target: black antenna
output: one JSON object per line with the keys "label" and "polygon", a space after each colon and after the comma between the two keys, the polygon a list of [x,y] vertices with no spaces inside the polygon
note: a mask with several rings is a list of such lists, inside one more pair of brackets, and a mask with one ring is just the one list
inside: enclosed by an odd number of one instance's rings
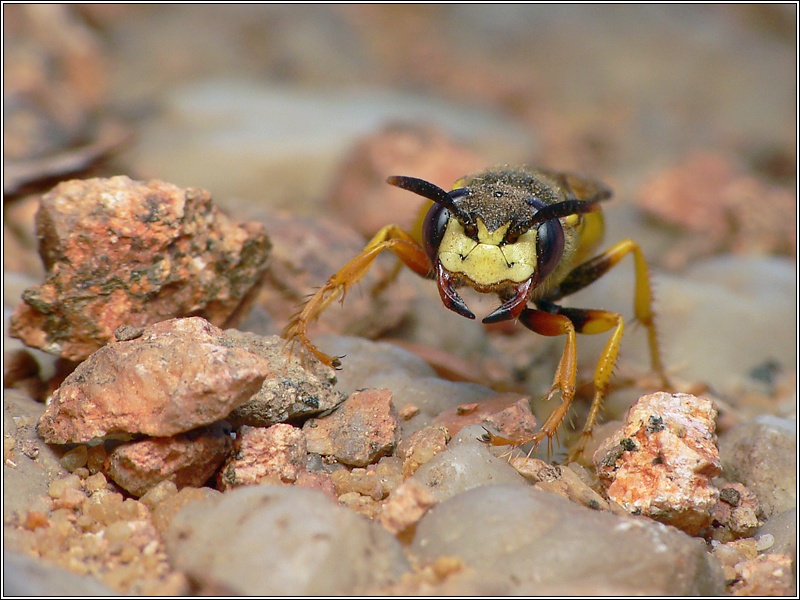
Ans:
{"label": "black antenna", "polygon": [[413,192],[447,208],[461,220],[465,222],[471,222],[472,220],[469,215],[457,206],[451,194],[434,184],[418,178],[402,176],[391,176],[386,179],[388,184]]}

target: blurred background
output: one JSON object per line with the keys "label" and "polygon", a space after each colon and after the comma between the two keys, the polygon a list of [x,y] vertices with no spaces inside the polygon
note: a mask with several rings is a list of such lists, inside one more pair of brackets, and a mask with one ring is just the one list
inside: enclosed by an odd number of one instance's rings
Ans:
{"label": "blurred background", "polygon": [[[392,221],[408,227],[418,206],[415,199],[382,183],[390,173],[423,177],[445,188],[463,174],[491,165],[522,163],[576,171],[604,180],[617,192],[607,211],[609,243],[630,235],[640,242],[654,266],[668,361],[683,377],[701,379],[722,390],[755,382],[766,364],[794,381],[796,354],[797,5],[375,5],[94,5],[4,5],[4,272],[16,285],[6,289],[6,306],[18,302],[20,288],[42,278],[33,226],[37,195],[65,178],[122,174],[210,190],[216,202],[234,216],[278,223],[276,210],[325,220],[357,237],[341,256],[348,257],[379,227]],[[431,307],[452,334],[420,325],[399,332],[400,317],[375,334],[404,337],[469,357],[485,340],[470,342],[466,320]],[[621,266],[575,301],[579,305],[631,312],[632,267]],[[318,266],[318,284],[338,267],[333,260]],[[640,339],[625,352],[648,364]],[[275,265],[281,265],[280,231],[275,231]],[[278,331],[283,316],[264,303]],[[596,355],[603,339],[581,344]]]}

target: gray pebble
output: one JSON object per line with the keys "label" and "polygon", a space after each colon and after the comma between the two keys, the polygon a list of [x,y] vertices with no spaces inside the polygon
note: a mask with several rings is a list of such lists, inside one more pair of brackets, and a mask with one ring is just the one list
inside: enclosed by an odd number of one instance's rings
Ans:
{"label": "gray pebble", "polygon": [[490,485],[518,485],[527,486],[527,482],[509,463],[505,458],[498,458],[489,451],[489,446],[478,440],[485,431],[481,426],[474,425],[463,428],[448,445],[446,449],[418,469],[411,478],[425,487],[440,502],[476,487]]}
{"label": "gray pebble", "polygon": [[521,486],[484,486],[460,494],[432,508],[419,522],[411,549],[425,563],[443,555],[460,557],[485,581],[504,580],[510,594],[537,594],[543,589],[554,589],[563,594],[602,590],[616,593],[658,595],[715,595],[724,592],[724,577],[718,562],[706,552],[704,542],[692,538],[673,528],[640,518],[622,517],[582,508],[552,494]]}
{"label": "gray pebble", "polygon": [[794,508],[775,515],[766,522],[758,531],[755,538],[759,538],[762,536],[771,535],[773,539],[773,543],[764,551],[769,554],[786,554],[791,556],[796,566],[797,552],[797,510]]}
{"label": "gray pebble", "polygon": [[41,560],[7,551],[3,552],[3,596],[54,596],[58,597],[75,596],[116,596],[120,594],[91,577],[78,575],[66,570],[49,564]]}
{"label": "gray pebble", "polygon": [[234,595],[350,595],[374,586],[388,585],[409,569],[399,542],[380,526],[351,511],[336,505],[320,492],[301,488],[268,486],[252,486],[237,489],[215,498],[190,504],[175,517],[166,534],[168,552],[173,564],[206,590],[224,590]]}
{"label": "gray pebble", "polygon": [[754,493],[767,517],[796,507],[797,485],[797,451],[796,424],[794,420],[780,418],[768,415],[762,415],[753,420],[735,427],[720,438],[720,456],[723,467],[723,475],[726,479],[742,483]]}

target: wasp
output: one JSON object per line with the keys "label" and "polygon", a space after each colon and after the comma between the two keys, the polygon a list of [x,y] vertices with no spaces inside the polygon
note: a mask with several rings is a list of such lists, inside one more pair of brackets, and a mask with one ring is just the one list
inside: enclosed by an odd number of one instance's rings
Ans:
{"label": "wasp", "polygon": [[611,190],[600,182],[569,173],[521,167],[497,167],[458,179],[449,192],[426,180],[403,176],[388,177],[388,183],[431,200],[416,236],[395,225],[384,226],[356,256],[326,282],[290,321],[283,334],[290,343],[300,343],[305,350],[328,366],[340,367],[339,358],[326,355],[313,344],[307,334],[307,328],[335,298],[343,298],[347,290],[364,276],[379,254],[387,249],[416,274],[436,281],[443,305],[467,319],[476,318],[456,289],[466,285],[482,293],[496,294],[501,304],[481,321],[487,324],[515,319],[535,333],[546,336],[565,336],[566,340],[547,399],[560,392],[561,401],[531,439],[511,440],[488,433],[484,440],[494,445],[521,445],[532,442],[535,448],[546,438],[549,444],[567,415],[575,394],[577,367],[577,334],[611,333],[594,371],[594,396],[581,437],[569,457],[579,457],[599,415],[617,357],[624,329],[624,318],[618,313],[606,310],[563,307],[559,301],[596,281],[629,254],[633,255],[635,267],[634,313],[636,320],[647,329],[651,367],[667,390],[670,386],[659,349],[648,266],[639,244],[628,238],[591,257],[602,239],[604,225],[601,203],[612,196]]}

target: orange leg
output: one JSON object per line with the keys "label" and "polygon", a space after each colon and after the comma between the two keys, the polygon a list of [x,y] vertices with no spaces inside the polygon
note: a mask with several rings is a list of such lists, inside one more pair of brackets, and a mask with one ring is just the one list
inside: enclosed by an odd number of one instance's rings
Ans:
{"label": "orange leg", "polygon": [[615,244],[605,252],[576,267],[559,286],[558,293],[546,300],[554,301],[574,293],[595,281],[613,267],[627,254],[633,253],[635,262],[635,282],[634,313],[636,318],[647,330],[652,370],[659,376],[662,386],[666,389],[672,389],[662,360],[655,323],[652,294],[648,266],[645,258],[638,244],[629,238]]}
{"label": "orange leg", "polygon": [[574,398],[577,373],[577,358],[576,333],[595,334],[614,329],[597,365],[594,377],[595,394],[587,421],[576,449],[570,452],[569,460],[573,460],[581,453],[586,442],[590,437],[601,407],[617,357],[624,328],[624,321],[620,315],[607,311],[564,308],[547,303],[548,312],[526,308],[518,320],[537,334],[548,336],[567,335],[567,340],[547,399],[560,390],[561,401],[535,434],[531,438],[523,440],[510,440],[489,434],[488,441],[494,445],[521,445],[531,442],[537,447],[546,437],[549,444],[566,417]]}
{"label": "orange leg", "polygon": [[595,368],[594,381],[595,393],[581,438],[569,454],[569,461],[579,457],[591,435],[601,409],[618,355],[625,324],[621,315],[609,311],[562,308],[552,302],[577,291],[597,280],[629,253],[633,253],[635,262],[635,287],[634,312],[636,317],[647,329],[652,369],[658,374],[664,387],[671,389],[662,361],[654,319],[653,303],[647,264],[638,244],[629,238],[618,243],[602,254],[576,267],[561,283],[553,295],[536,303],[542,310],[525,309],[518,319],[532,331],[546,336],[567,335],[567,340],[549,396],[560,390],[562,401],[530,440],[514,441],[490,435],[489,442],[495,445],[521,445],[532,441],[536,446],[546,438],[550,441],[567,415],[574,396],[577,367],[575,333],[598,334],[614,329]]}
{"label": "orange leg", "polygon": [[429,276],[432,270],[430,261],[422,246],[409,234],[396,225],[389,225],[382,228],[365,247],[363,251],[330,278],[306,303],[298,313],[294,315],[283,332],[283,336],[289,344],[300,343],[306,351],[328,366],[339,367],[339,360],[320,351],[308,338],[307,331],[309,324],[319,317],[332,301],[338,298],[343,299],[348,289],[364,277],[379,254],[384,250],[390,250],[407,266],[421,276]]}

